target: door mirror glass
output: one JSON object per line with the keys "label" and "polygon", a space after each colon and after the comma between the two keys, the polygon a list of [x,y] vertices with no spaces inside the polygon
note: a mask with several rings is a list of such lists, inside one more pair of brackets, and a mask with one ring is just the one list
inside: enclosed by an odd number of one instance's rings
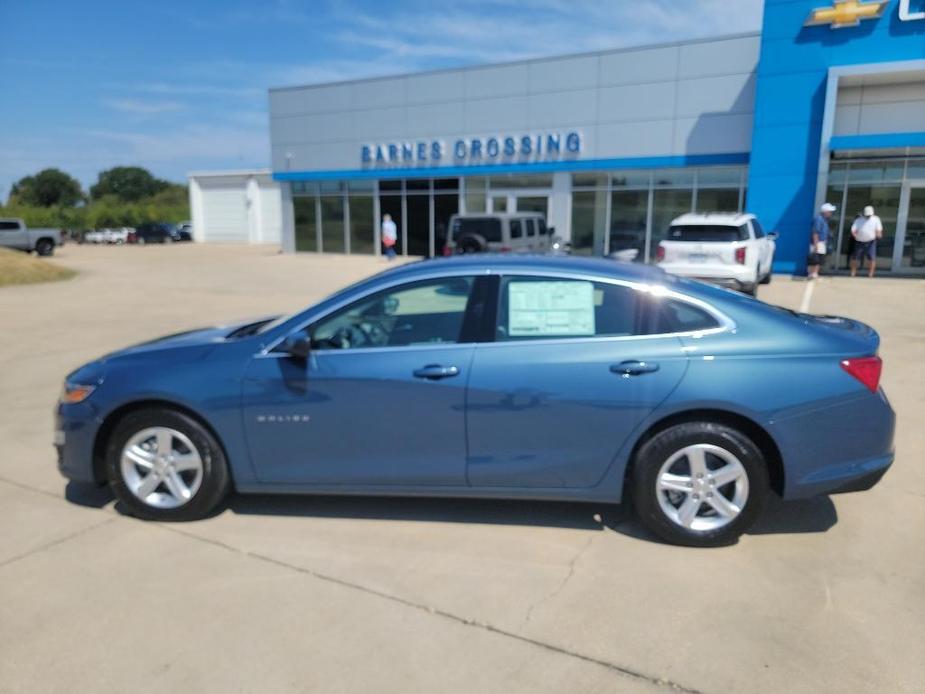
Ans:
{"label": "door mirror glass", "polygon": [[303,330],[291,334],[284,339],[283,347],[283,351],[295,358],[300,359],[307,359],[311,350],[311,341],[307,332]]}

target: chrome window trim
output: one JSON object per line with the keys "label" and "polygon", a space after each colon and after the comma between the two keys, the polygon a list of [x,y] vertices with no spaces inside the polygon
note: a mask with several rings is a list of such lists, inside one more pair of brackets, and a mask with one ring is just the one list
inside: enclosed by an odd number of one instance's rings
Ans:
{"label": "chrome window trim", "polygon": [[342,350],[318,350],[326,354],[343,354],[376,353],[417,348],[426,349],[472,346],[485,347],[519,345],[569,344],[597,342],[658,339],[669,337],[687,337],[694,338],[734,331],[737,326],[731,318],[703,300],[672,290],[661,284],[650,284],[584,273],[578,273],[550,270],[517,270],[509,272],[487,268],[479,271],[432,272],[410,279],[406,277],[377,287],[370,291],[338,303],[322,314],[302,323],[264,348],[255,357],[260,358],[289,357],[286,352],[274,352],[275,348],[285,340],[287,336],[329,316],[344,307],[396,286],[434,279],[457,277],[497,276],[501,278],[508,277],[534,277],[596,282],[623,286],[649,295],[681,301],[705,311],[720,323],[717,327],[704,330],[683,331],[641,335],[568,337],[557,338],[466,343],[440,343],[386,347],[373,347]]}

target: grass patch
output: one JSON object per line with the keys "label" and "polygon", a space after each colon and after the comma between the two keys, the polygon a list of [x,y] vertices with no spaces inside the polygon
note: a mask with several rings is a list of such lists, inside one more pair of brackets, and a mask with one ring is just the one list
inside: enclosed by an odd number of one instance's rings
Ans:
{"label": "grass patch", "polygon": [[0,248],[0,287],[5,286],[62,280],[68,279],[76,275],[75,271],[55,264],[44,258],[35,257],[28,253]]}

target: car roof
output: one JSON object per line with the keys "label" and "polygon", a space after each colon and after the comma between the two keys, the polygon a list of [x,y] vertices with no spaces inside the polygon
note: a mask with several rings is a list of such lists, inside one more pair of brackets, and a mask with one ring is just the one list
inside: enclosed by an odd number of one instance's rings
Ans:
{"label": "car roof", "polygon": [[478,253],[432,258],[410,263],[388,270],[375,276],[376,280],[387,279],[413,279],[418,276],[430,276],[436,273],[456,274],[460,272],[471,272],[475,274],[514,272],[552,272],[568,274],[600,276],[604,278],[617,278],[640,283],[663,283],[668,275],[657,266],[621,262],[610,259],[588,257],[521,254],[508,254]]}
{"label": "car roof", "polygon": [[750,220],[755,218],[755,214],[747,213],[710,212],[706,213],[688,213],[675,218],[671,223],[672,226],[677,225],[687,225],[740,226]]}

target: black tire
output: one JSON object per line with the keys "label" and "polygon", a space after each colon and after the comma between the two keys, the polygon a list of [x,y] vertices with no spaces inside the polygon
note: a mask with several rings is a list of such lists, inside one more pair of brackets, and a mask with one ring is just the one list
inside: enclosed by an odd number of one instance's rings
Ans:
{"label": "black tire", "polygon": [[758,284],[756,284],[743,288],[742,293],[743,293],[752,297],[757,298],[758,292]]}
{"label": "black tire", "polygon": [[[716,547],[734,543],[740,535],[749,529],[765,509],[769,490],[768,470],[761,451],[746,435],[729,426],[705,421],[678,424],[661,431],[641,446],[634,459],[630,489],[635,510],[642,524],[660,538],[674,544],[696,547]],[[745,471],[748,483],[748,494],[738,515],[722,527],[700,530],[684,527],[667,515],[659,500],[659,495],[670,492],[659,492],[657,483],[662,466],[678,451],[696,444],[711,444],[731,454],[740,462]],[[716,514],[704,500],[698,507],[697,514]],[[715,464],[719,459],[709,455],[708,464]],[[723,494],[731,493],[728,484]]]}
{"label": "black tire", "polygon": [[35,247],[36,253],[40,256],[46,257],[53,256],[55,244],[51,239],[44,238],[38,240]]}
{"label": "black tire", "polygon": [[465,254],[485,252],[487,249],[487,244],[483,237],[474,234],[470,234],[457,240],[456,247],[457,253]]}
{"label": "black tire", "polygon": [[760,284],[767,285],[771,283],[772,279],[772,274],[770,270],[765,276],[761,279]]}
{"label": "black tire", "polygon": [[[226,459],[221,446],[209,430],[194,419],[180,412],[165,408],[151,408],[128,413],[114,428],[107,444],[105,457],[108,480],[113,493],[130,514],[146,520],[165,521],[185,521],[201,519],[209,515],[227,495],[231,487],[231,480]],[[123,477],[120,461],[123,449],[131,437],[150,427],[167,427],[183,434],[191,441],[202,462],[202,478],[198,488],[189,500],[175,508],[159,508],[146,503],[133,493]]]}

